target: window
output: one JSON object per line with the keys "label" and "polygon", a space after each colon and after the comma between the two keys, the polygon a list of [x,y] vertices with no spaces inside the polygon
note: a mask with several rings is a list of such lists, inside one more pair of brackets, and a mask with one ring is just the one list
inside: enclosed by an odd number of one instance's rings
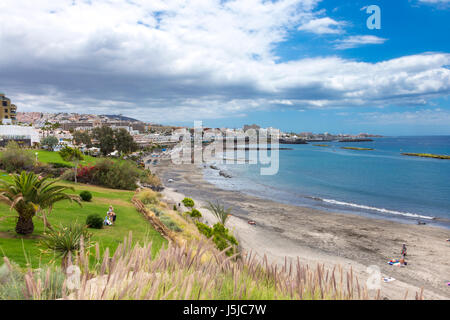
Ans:
{"label": "window", "polygon": [[2,106],[8,106],[7,101],[2,101]]}

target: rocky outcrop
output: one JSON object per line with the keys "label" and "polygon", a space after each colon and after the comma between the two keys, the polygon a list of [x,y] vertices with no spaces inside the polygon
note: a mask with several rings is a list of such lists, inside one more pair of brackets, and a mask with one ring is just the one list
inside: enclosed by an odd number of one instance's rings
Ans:
{"label": "rocky outcrop", "polygon": [[224,177],[227,178],[232,178],[232,176],[228,173],[222,170],[220,170],[219,173],[219,175]]}

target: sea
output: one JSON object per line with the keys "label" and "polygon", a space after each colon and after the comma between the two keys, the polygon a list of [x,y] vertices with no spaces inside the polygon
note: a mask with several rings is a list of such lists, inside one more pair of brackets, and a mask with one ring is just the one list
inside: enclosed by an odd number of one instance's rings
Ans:
{"label": "sea", "polygon": [[[254,196],[289,204],[336,212],[362,215],[368,217],[385,219],[414,224],[423,223],[450,228],[450,160],[435,159],[406,156],[400,153],[428,153],[444,155],[450,155],[450,136],[401,136],[376,138],[367,142],[313,142],[303,145],[279,145],[290,150],[279,150],[279,169],[276,175],[261,175],[261,168],[269,165],[240,162],[236,164],[215,164],[218,168],[230,174],[231,178],[220,176],[218,171],[207,166],[204,170],[204,178],[218,187],[227,190],[235,190]],[[348,147],[371,148],[375,150],[348,150],[340,147]],[[228,158],[234,157],[233,151],[224,155]],[[328,144],[328,147],[313,146],[315,144]]]}

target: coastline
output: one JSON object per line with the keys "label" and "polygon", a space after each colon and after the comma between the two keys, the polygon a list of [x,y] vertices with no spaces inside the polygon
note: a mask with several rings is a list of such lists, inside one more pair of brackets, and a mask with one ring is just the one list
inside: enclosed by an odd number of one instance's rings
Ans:
{"label": "coastline", "polygon": [[[345,268],[351,268],[364,283],[368,277],[367,267],[374,265],[379,267],[383,276],[392,277],[397,280],[387,283],[381,283],[381,296],[390,299],[403,299],[407,290],[409,300],[423,287],[425,299],[450,299],[450,288],[445,284],[450,280],[444,277],[450,277],[450,243],[445,241],[449,236],[449,231],[439,227],[412,225],[349,214],[342,214],[285,204],[255,197],[235,191],[222,190],[204,180],[202,169],[194,165],[175,166],[166,162],[150,169],[160,176],[166,187],[163,194],[168,202],[178,203],[185,196],[193,198],[206,220],[214,224],[214,217],[203,206],[207,200],[218,200],[231,207],[233,215],[228,222],[228,227],[234,232],[244,252],[252,252],[262,259],[266,255],[269,261],[284,264],[285,260],[295,262],[298,258],[300,262],[313,267],[319,262],[330,268],[338,264]],[[406,243],[408,249],[407,266],[399,268],[386,264],[390,259],[399,258],[402,243]],[[256,221],[256,226],[248,225],[248,220]],[[173,183],[167,183],[168,179],[173,179]]]}

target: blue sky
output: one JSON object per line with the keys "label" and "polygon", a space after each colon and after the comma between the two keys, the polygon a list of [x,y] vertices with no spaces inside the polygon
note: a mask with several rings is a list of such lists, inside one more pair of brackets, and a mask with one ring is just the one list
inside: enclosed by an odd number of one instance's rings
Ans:
{"label": "blue sky", "polygon": [[[304,131],[342,133],[366,132],[389,135],[450,134],[450,27],[450,0],[345,1],[329,0],[210,0],[98,1],[78,0],[40,0],[32,1],[2,0],[0,7],[0,67],[3,75],[0,79],[0,92],[5,92],[22,111],[95,113],[100,114],[120,113],[146,121],[167,124],[192,126],[195,120],[202,120],[207,127],[237,127],[253,123],[298,132]],[[368,29],[366,23],[369,16],[364,8],[375,4],[381,9],[381,29]]]}
{"label": "blue sky", "polygon": [[[382,44],[368,45],[342,50],[334,48],[332,42],[343,37],[335,34],[320,35],[294,30],[289,33],[289,39],[278,46],[275,50],[281,61],[287,61],[310,57],[335,55],[359,61],[376,62],[426,52],[450,52],[450,12],[447,4],[428,4],[415,1],[390,1],[386,0],[352,1],[325,0],[319,5],[320,9],[326,10],[327,16],[337,21],[346,21],[350,24],[346,29],[346,35],[374,35],[388,40]],[[351,107],[334,110],[323,110],[311,109],[298,111],[282,110],[275,112],[256,112],[242,119],[223,120],[220,125],[238,127],[245,123],[253,122],[266,126],[282,127],[286,130],[296,132],[300,131],[347,133],[356,134],[362,132],[391,135],[450,135],[450,117],[443,121],[421,123],[420,115],[428,110],[440,109],[450,113],[450,100],[448,96],[432,99],[426,105],[416,106],[407,104],[390,105],[386,103],[384,108],[369,105],[356,109]],[[367,18],[371,15],[360,9],[373,4],[380,6],[382,22],[380,30],[369,30],[366,25]],[[419,115],[409,120],[387,121],[387,117],[406,114],[410,116],[415,114]],[[387,115],[376,120],[370,117],[373,113]],[[206,121],[206,126],[218,123]]]}

